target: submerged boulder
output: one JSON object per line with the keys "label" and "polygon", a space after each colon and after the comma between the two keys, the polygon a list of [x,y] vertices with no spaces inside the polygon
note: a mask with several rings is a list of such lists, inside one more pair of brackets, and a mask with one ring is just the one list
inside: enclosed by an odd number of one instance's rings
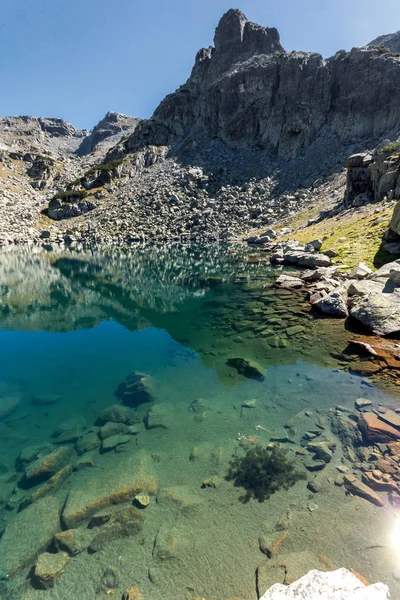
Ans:
{"label": "submerged boulder", "polygon": [[247,378],[256,379],[264,379],[263,371],[259,365],[253,361],[244,358],[238,357],[233,358],[229,358],[227,361],[227,365],[236,369],[239,374]]}
{"label": "submerged boulder", "polygon": [[39,500],[18,514],[7,526],[0,545],[0,579],[9,579],[23,569],[32,565],[38,555],[47,548],[56,533],[60,531],[60,506],[58,500],[53,497],[47,497]]}
{"label": "submerged boulder", "polygon": [[131,407],[135,407],[141,404],[151,402],[155,400],[157,388],[156,382],[150,375],[138,372],[133,372],[126,377],[126,378],[118,387],[115,393],[116,396],[121,399],[122,403],[126,406]]}

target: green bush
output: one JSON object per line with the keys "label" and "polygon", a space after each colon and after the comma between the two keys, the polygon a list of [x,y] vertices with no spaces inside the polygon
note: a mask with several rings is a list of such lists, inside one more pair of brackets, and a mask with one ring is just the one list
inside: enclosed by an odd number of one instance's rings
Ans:
{"label": "green bush", "polygon": [[87,197],[89,193],[85,190],[65,190],[67,191],[59,192],[54,195],[52,199],[55,200],[59,199],[60,200],[67,202],[71,202],[77,199],[83,199]]}
{"label": "green bush", "polygon": [[376,47],[382,54],[386,54],[391,52],[390,51],[387,47],[383,45],[376,46]]}
{"label": "green bush", "polygon": [[380,154],[393,153],[400,152],[400,139],[385,145],[380,148],[379,147],[378,153]]}
{"label": "green bush", "polygon": [[248,502],[252,497],[261,502],[268,498],[274,493],[280,489],[288,489],[292,486],[299,480],[307,478],[305,474],[297,471],[293,462],[288,457],[288,451],[277,445],[267,448],[257,445],[246,452],[245,456],[238,458],[234,458],[231,462],[230,469],[226,478],[228,480],[234,480],[234,485],[238,487],[242,487],[246,490],[246,494],[239,499],[244,503]]}
{"label": "green bush", "polygon": [[101,164],[93,167],[86,172],[86,175],[92,174],[98,171],[110,171],[116,168],[122,164],[123,162],[123,158],[121,158],[109,162],[107,163]]}

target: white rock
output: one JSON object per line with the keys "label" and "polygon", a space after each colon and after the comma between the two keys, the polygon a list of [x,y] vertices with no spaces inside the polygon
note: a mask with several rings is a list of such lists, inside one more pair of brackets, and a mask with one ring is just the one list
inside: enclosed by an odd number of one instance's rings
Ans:
{"label": "white rock", "polygon": [[288,586],[281,584],[275,584],[262,596],[261,600],[282,600],[294,598],[297,600],[389,600],[390,598],[388,586],[382,583],[377,583],[366,587],[360,580],[347,569],[342,568],[335,571],[324,572],[313,570],[292,584]]}
{"label": "white rock", "polygon": [[360,279],[359,280],[363,279],[369,275],[373,272],[365,263],[361,262],[349,273],[350,278],[356,279]]}

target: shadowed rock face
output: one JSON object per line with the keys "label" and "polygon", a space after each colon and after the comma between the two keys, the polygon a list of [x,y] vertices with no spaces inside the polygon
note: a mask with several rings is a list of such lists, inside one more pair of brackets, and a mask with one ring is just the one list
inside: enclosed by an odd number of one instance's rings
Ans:
{"label": "shadowed rock face", "polygon": [[285,53],[275,29],[266,29],[249,22],[239,10],[230,10],[222,18],[216,30],[213,47],[199,51],[191,76],[183,86],[163,100],[150,120],[142,122],[124,146],[129,153],[149,144],[160,145],[181,144],[184,140],[186,149],[189,142],[204,143],[217,138],[232,146],[265,149],[273,155],[288,157],[297,156],[319,139],[335,138],[345,146],[367,138],[376,138],[397,127],[400,121],[400,58],[373,48],[354,49],[349,53],[341,51],[327,61],[317,54],[300,52]]}

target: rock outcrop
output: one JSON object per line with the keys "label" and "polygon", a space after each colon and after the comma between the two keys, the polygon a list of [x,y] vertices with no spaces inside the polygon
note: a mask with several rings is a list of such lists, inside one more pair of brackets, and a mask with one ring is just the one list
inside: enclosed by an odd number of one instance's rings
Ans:
{"label": "rock outcrop", "polygon": [[88,136],[84,138],[77,151],[77,155],[85,155],[94,151],[100,146],[104,146],[106,142],[108,148],[118,143],[122,136],[132,134],[141,120],[139,119],[116,112],[108,112],[102,120],[96,125]]}
{"label": "rock outcrop", "polygon": [[217,139],[237,148],[266,149],[270,154],[285,157],[296,157],[317,141],[335,138],[344,146],[369,138],[377,138],[399,125],[400,117],[399,99],[400,59],[376,48],[360,48],[347,52],[341,51],[327,61],[315,53],[296,52],[286,53],[280,43],[276,29],[265,29],[249,22],[240,11],[231,9],[223,16],[216,30],[213,47],[199,51],[190,78],[183,86],[163,100],[150,120],[142,122],[125,144],[126,151],[131,152],[149,144],[160,145],[184,144],[186,150],[191,143],[201,144]]}

